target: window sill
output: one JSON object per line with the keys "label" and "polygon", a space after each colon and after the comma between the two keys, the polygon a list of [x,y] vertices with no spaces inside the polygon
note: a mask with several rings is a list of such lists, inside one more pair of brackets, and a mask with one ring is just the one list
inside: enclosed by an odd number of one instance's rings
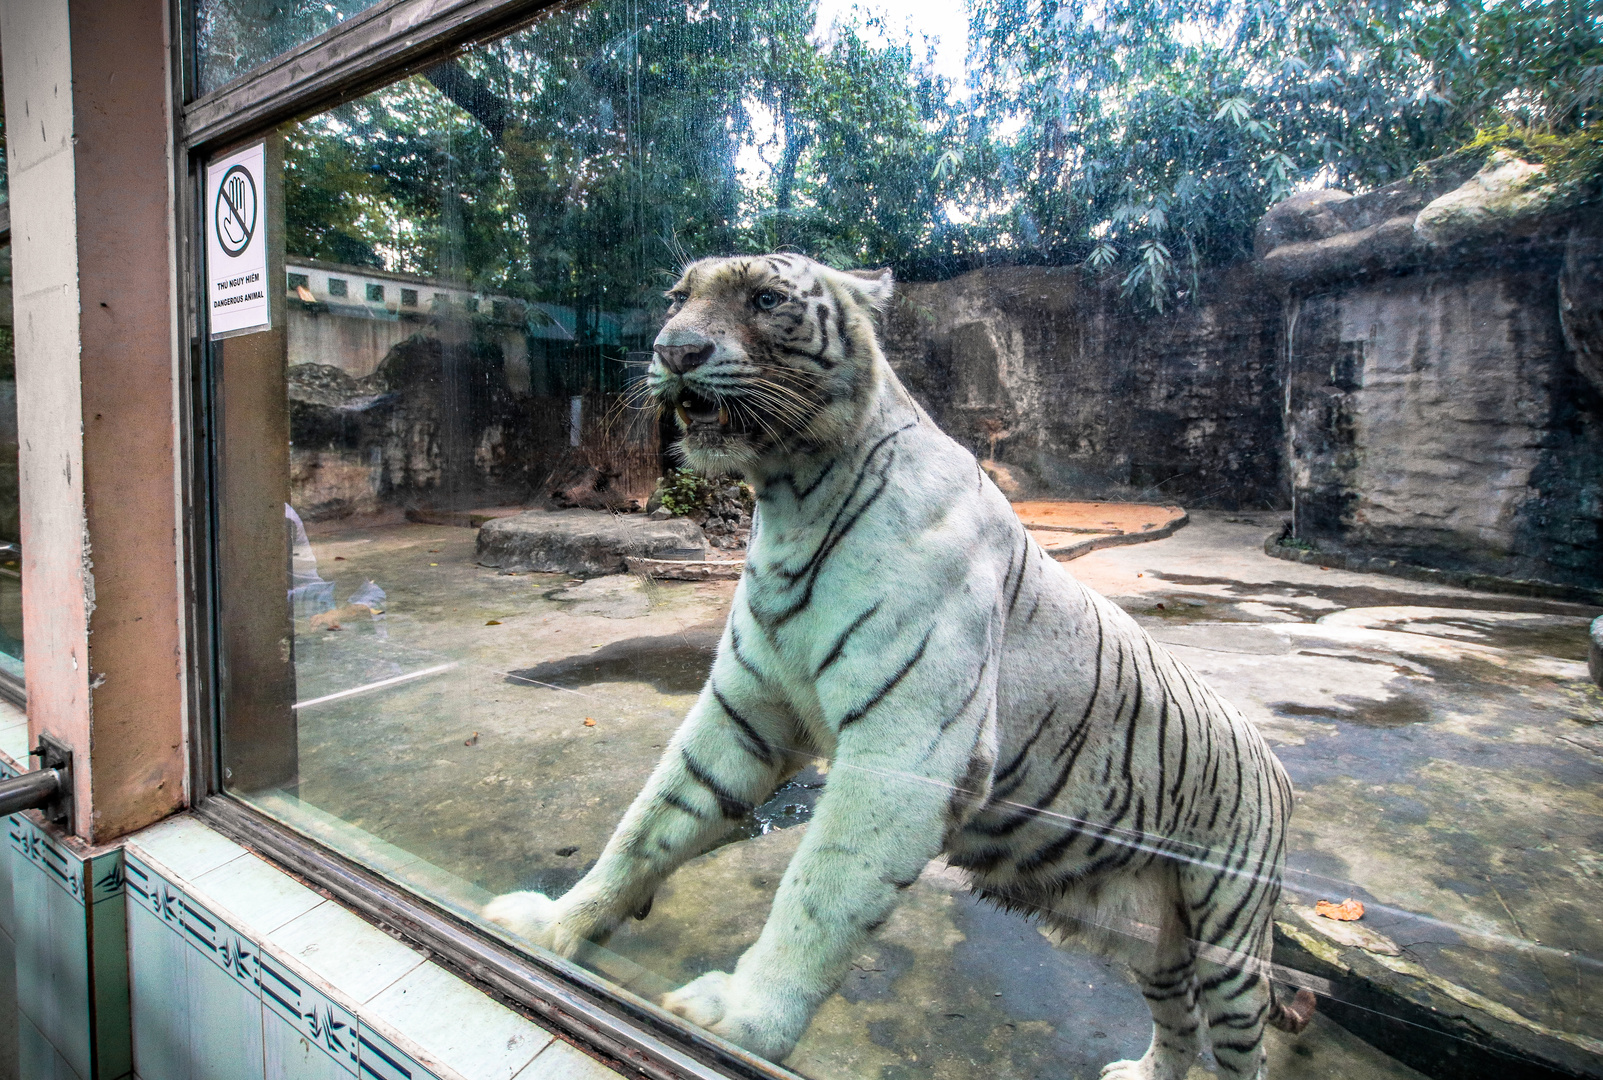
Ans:
{"label": "window sill", "polygon": [[215,795],[196,807],[193,815],[212,829],[396,935],[489,994],[590,1049],[628,1075],[641,1075],[657,1080],[800,1080],[794,1073],[753,1056],[669,1014],[577,966],[555,958],[523,954],[309,840],[234,799]]}

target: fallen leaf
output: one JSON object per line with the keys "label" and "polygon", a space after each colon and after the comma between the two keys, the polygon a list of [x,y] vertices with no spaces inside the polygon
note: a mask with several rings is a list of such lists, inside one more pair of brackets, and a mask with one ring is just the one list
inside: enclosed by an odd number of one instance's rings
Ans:
{"label": "fallen leaf", "polygon": [[1351,897],[1339,903],[1335,903],[1327,900],[1319,900],[1315,906],[1315,914],[1339,921],[1355,921],[1361,919],[1364,913],[1364,905]]}
{"label": "fallen leaf", "polygon": [[596,726],[596,721],[592,718],[586,717],[583,721],[584,726],[592,727]]}
{"label": "fallen leaf", "polygon": [[333,561],[346,561],[346,557],[340,556],[335,556]]}
{"label": "fallen leaf", "polygon": [[339,623],[336,622],[330,623],[326,626],[326,630],[331,631],[340,631],[344,629]]}
{"label": "fallen leaf", "polygon": [[479,740],[479,732],[474,732],[472,736],[464,742],[464,746],[472,746],[477,744]]}
{"label": "fallen leaf", "polygon": [[570,845],[555,849],[555,854],[564,858],[569,857],[575,854],[580,850],[578,846],[574,845]]}
{"label": "fallen leaf", "polygon": [[429,565],[432,567],[436,567],[440,564],[433,562],[432,561]]}
{"label": "fallen leaf", "polygon": [[485,625],[490,626],[495,626],[502,625],[502,622],[500,620],[492,619],[487,621]]}

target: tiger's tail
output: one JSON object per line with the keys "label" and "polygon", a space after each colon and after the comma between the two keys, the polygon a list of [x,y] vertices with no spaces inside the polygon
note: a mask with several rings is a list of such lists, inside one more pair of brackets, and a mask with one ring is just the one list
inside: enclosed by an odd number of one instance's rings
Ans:
{"label": "tiger's tail", "polygon": [[1308,989],[1298,989],[1289,1005],[1283,1005],[1271,995],[1270,1007],[1266,1020],[1268,1024],[1280,1030],[1293,1034],[1299,1033],[1305,1029],[1313,1017],[1316,1007],[1316,999]]}

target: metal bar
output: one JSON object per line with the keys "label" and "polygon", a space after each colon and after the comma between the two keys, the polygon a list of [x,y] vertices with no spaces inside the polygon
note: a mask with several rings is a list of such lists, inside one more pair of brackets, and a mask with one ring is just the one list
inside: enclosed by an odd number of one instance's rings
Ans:
{"label": "metal bar", "polygon": [[229,796],[213,796],[195,806],[195,814],[221,832],[309,882],[378,925],[389,928],[479,986],[539,1019],[543,1024],[652,1080],[802,1080],[795,1073],[733,1047],[613,986],[576,965],[558,959],[517,952],[388,881],[355,865]]}
{"label": "metal bar", "polygon": [[23,810],[42,808],[52,801],[62,789],[64,777],[62,770],[51,768],[27,772],[0,781],[0,816],[10,815]]}
{"label": "metal bar", "polygon": [[562,0],[384,0],[233,82],[192,101],[184,110],[180,129],[184,146],[191,151],[216,148],[313,110],[330,107],[439,61],[452,50],[507,32]]}
{"label": "metal bar", "polygon": [[26,712],[27,708],[27,696],[25,683],[8,672],[0,671],[0,700],[6,700]]}

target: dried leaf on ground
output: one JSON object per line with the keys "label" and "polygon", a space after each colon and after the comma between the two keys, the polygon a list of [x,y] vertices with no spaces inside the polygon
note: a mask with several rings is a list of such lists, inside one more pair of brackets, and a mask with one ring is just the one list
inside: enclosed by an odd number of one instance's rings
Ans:
{"label": "dried leaf on ground", "polygon": [[1341,902],[1337,903],[1326,900],[1319,900],[1315,906],[1315,914],[1339,921],[1355,921],[1361,919],[1364,913],[1364,905],[1351,897]]}

